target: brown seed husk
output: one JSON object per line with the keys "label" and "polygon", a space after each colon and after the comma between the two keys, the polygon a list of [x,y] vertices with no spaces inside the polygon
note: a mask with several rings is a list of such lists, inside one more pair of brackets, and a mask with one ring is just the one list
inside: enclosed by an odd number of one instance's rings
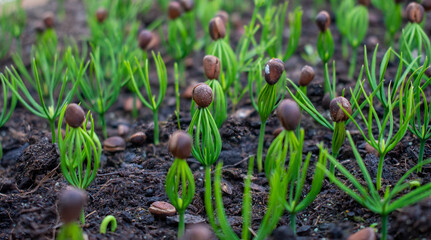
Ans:
{"label": "brown seed husk", "polygon": [[415,23],[421,23],[423,19],[424,15],[424,7],[421,5],[415,2],[411,2],[407,7],[406,9],[406,13],[408,21]]}
{"label": "brown seed husk", "polygon": [[174,206],[169,203],[161,201],[156,201],[151,204],[149,209],[150,213],[157,217],[163,217],[172,216],[176,214],[176,210]]}
{"label": "brown seed husk", "polygon": [[192,95],[195,102],[199,107],[204,108],[208,107],[212,102],[213,100],[213,92],[211,88],[207,84],[203,83],[198,83],[193,89]]}
{"label": "brown seed husk", "polygon": [[315,75],[314,69],[310,66],[307,65],[302,68],[299,81],[299,85],[302,86],[306,86],[314,79]]}
{"label": "brown seed husk", "polygon": [[321,32],[324,32],[329,28],[331,21],[329,13],[326,11],[321,11],[316,17],[316,23],[318,27]]}
{"label": "brown seed husk", "polygon": [[171,136],[169,140],[168,148],[169,150],[175,158],[183,159],[187,159],[190,155],[191,153],[192,145],[191,147],[192,141],[190,136],[188,133],[181,131],[175,131]]}
{"label": "brown seed husk", "polygon": [[211,20],[209,24],[209,32],[211,37],[214,41],[220,39],[224,38],[226,34],[226,30],[224,22],[221,17],[216,17],[212,19]]}
{"label": "brown seed husk", "polygon": [[97,9],[96,14],[96,18],[99,23],[103,23],[106,19],[108,17],[108,13],[106,9],[102,7],[101,7]]}
{"label": "brown seed husk", "polygon": [[264,73],[266,82],[271,85],[272,85],[276,84],[279,80],[284,71],[284,63],[279,59],[274,58],[270,60],[269,60],[265,66]]}
{"label": "brown seed husk", "polygon": [[208,79],[217,79],[219,78],[221,66],[220,61],[217,57],[210,55],[208,55],[203,58],[203,60],[204,72]]}
{"label": "brown seed husk", "polygon": [[351,105],[349,101],[346,98],[342,97],[336,97],[331,101],[330,106],[330,112],[331,118],[334,122],[338,122],[347,121],[350,117],[344,112],[342,108],[344,108],[351,116],[352,112]]}
{"label": "brown seed husk", "polygon": [[74,128],[82,127],[84,125],[82,125],[85,120],[85,114],[84,110],[77,104],[73,103],[67,106],[65,113],[65,120],[68,125]]}
{"label": "brown seed husk", "polygon": [[169,3],[168,8],[168,15],[171,20],[173,20],[181,16],[182,12],[182,8],[179,2],[173,1]]}
{"label": "brown seed husk", "polygon": [[150,44],[153,38],[153,35],[151,31],[145,30],[141,30],[138,36],[138,43],[140,48],[144,50],[148,50],[150,46]]}
{"label": "brown seed husk", "polygon": [[301,112],[299,107],[297,103],[295,101],[288,99],[282,101],[279,105],[277,109],[277,115],[282,125],[286,130],[291,131],[296,129],[300,121],[301,116]]}

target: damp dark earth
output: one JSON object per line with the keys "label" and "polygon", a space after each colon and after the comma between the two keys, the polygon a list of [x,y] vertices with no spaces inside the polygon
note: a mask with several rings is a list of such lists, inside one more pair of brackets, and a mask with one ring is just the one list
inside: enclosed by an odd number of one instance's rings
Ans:
{"label": "damp dark earth", "polygon": [[431,1],[375,0],[210,0],[12,0],[0,2],[0,239],[181,239],[185,240],[244,239],[431,239],[431,124],[430,19]]}

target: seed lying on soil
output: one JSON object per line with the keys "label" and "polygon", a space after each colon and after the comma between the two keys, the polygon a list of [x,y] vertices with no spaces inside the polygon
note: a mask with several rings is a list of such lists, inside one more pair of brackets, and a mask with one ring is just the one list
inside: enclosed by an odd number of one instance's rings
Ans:
{"label": "seed lying on soil", "polygon": [[169,203],[161,201],[156,201],[151,204],[149,208],[150,213],[157,217],[161,217],[161,218],[169,216],[172,216],[176,214],[176,210],[174,206]]}
{"label": "seed lying on soil", "polygon": [[173,20],[181,16],[182,12],[182,8],[180,3],[176,1],[173,1],[169,3],[168,8],[168,15],[171,20]]}
{"label": "seed lying on soil", "polygon": [[302,68],[299,81],[299,85],[302,86],[306,86],[314,79],[315,75],[314,69],[310,66],[307,65]]}
{"label": "seed lying on soil", "polygon": [[130,129],[127,125],[123,124],[120,124],[118,127],[117,132],[119,136],[124,136],[128,135]]}
{"label": "seed lying on soil", "polygon": [[279,80],[284,71],[284,62],[279,59],[273,58],[266,63],[264,71],[265,78],[266,82],[270,85],[272,85],[276,84]]}
{"label": "seed lying on soil", "polygon": [[326,11],[320,11],[318,15],[316,17],[316,23],[318,27],[321,32],[324,32],[329,28],[331,21],[329,13]]}
{"label": "seed lying on soil", "polygon": [[183,131],[175,131],[171,136],[169,140],[168,148],[169,150],[175,158],[184,159],[188,158],[189,157],[191,153],[192,143],[190,135]]}
{"label": "seed lying on soil", "polygon": [[65,113],[65,117],[66,123],[70,126],[74,128],[77,128],[83,126],[83,122],[85,121],[85,114],[84,110],[77,104],[73,103],[67,106]]}
{"label": "seed lying on soil", "polygon": [[282,101],[279,105],[277,109],[277,115],[282,125],[285,129],[289,131],[294,130],[296,129],[300,121],[301,116],[301,112],[300,109],[295,101],[288,99]]}
{"label": "seed lying on soil", "polygon": [[408,21],[415,23],[421,23],[423,19],[424,15],[424,7],[421,5],[415,2],[411,2],[407,7],[406,9],[406,13]]}
{"label": "seed lying on soil", "polygon": [[103,147],[105,151],[109,152],[113,152],[124,151],[126,147],[126,144],[123,138],[116,136],[108,138],[103,142]]}
{"label": "seed lying on soil", "polygon": [[212,232],[207,225],[203,224],[193,224],[189,227],[187,227],[187,228],[184,235],[181,239],[182,240],[211,240],[212,238]]}
{"label": "seed lying on soil", "polygon": [[61,194],[59,198],[58,205],[59,211],[61,218],[64,223],[69,223],[77,220],[80,216],[82,209],[86,202],[86,193],[79,189],[71,187],[67,187]]}
{"label": "seed lying on soil", "polygon": [[43,21],[45,25],[46,28],[53,28],[54,26],[54,14],[51,12],[46,12],[43,16]]}
{"label": "seed lying on soil", "polygon": [[198,83],[193,89],[192,95],[193,99],[198,106],[202,108],[206,108],[207,107],[212,103],[213,99],[213,92],[212,90],[207,84],[203,83]]}
{"label": "seed lying on soil", "polygon": [[194,6],[194,1],[192,0],[180,0],[180,4],[183,9],[185,12],[189,12],[189,11],[193,10]]}
{"label": "seed lying on soil", "polygon": [[220,39],[224,38],[226,34],[226,30],[224,22],[222,18],[220,17],[216,17],[212,19],[211,20],[209,24],[209,32],[211,37],[214,41]]}
{"label": "seed lying on soil", "polygon": [[362,229],[354,234],[350,235],[347,239],[348,240],[376,240],[377,238],[376,234],[373,228],[370,227]]}
{"label": "seed lying on soil", "polygon": [[146,136],[144,132],[138,132],[134,133],[131,137],[130,135],[129,142],[130,142],[134,145],[138,146],[142,146],[144,144],[146,140]]}
{"label": "seed lying on soil", "polygon": [[151,31],[145,30],[141,30],[138,36],[138,44],[141,49],[145,50],[149,49],[151,41],[152,41],[153,37],[153,35]]}
{"label": "seed lying on soil", "polygon": [[132,112],[134,108],[134,101],[135,103],[136,110],[138,110],[142,107],[142,103],[141,102],[138,98],[129,97],[124,101],[123,106],[124,111],[128,112]]}
{"label": "seed lying on soil", "polygon": [[352,112],[351,105],[349,101],[346,98],[342,97],[336,97],[331,101],[330,106],[330,111],[331,119],[335,122],[347,121],[350,117],[344,112],[342,108],[344,108],[351,116]]}
{"label": "seed lying on soil", "polygon": [[96,18],[99,23],[103,23],[106,19],[108,15],[108,13],[106,9],[102,7],[101,7],[97,9],[96,14]]}
{"label": "seed lying on soil", "polygon": [[220,61],[217,57],[210,55],[208,55],[203,58],[203,60],[204,72],[208,79],[218,79],[220,74],[220,67],[221,69]]}

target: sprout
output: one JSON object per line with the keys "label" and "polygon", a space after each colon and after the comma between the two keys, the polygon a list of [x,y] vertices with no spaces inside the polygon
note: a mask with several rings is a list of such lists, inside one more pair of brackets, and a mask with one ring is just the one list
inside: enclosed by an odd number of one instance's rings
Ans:
{"label": "sprout", "polygon": [[82,125],[85,120],[85,114],[84,110],[77,104],[73,103],[67,106],[65,114],[65,120],[68,125],[74,128],[81,127],[82,127]]}
{"label": "sprout", "polygon": [[221,136],[220,135],[219,130],[210,111],[207,107],[211,104],[213,97],[213,93],[211,89],[208,85],[201,83],[194,87],[193,92],[193,98],[197,105],[199,106],[193,114],[188,130],[188,134],[192,136],[193,141],[192,154],[205,168],[205,209],[211,225],[213,229],[217,229],[212,203],[211,176],[211,167],[217,160],[220,154],[222,146]]}
{"label": "sprout", "polygon": [[209,32],[211,37],[214,41],[224,38],[226,34],[226,30],[225,25],[223,19],[219,17],[216,17],[212,19],[209,24]]}
{"label": "sprout", "polygon": [[424,15],[424,7],[421,5],[415,2],[411,2],[407,7],[406,10],[407,20],[408,18],[409,22],[416,23],[421,23],[423,19]]}
{"label": "sprout", "polygon": [[[347,121],[352,113],[352,110],[350,102],[345,98],[343,97],[335,97],[330,103],[330,110],[331,118],[334,122],[338,122]],[[348,114],[345,113],[346,110]],[[342,110],[344,109],[345,111]]]}
{"label": "sprout", "polygon": [[220,74],[220,70],[221,66],[220,61],[217,57],[210,55],[206,55],[203,60],[204,72],[208,79],[218,79]]}
{"label": "sprout", "polygon": [[190,134],[189,136],[186,132],[180,131],[176,131],[170,138],[168,148],[169,150],[175,158],[184,159],[188,158],[190,156],[191,152],[191,141]]}
{"label": "sprout", "polygon": [[[375,213],[381,215],[381,240],[386,240],[388,237],[388,217],[393,211],[416,203],[430,196],[431,192],[431,182],[410,190],[411,185],[410,183],[414,181],[408,180],[414,171],[426,164],[431,164],[431,158],[407,171],[396,183],[392,182],[390,185],[386,186],[384,191],[380,191],[375,186],[371,175],[357,149],[350,133],[347,130],[347,136],[349,141],[355,158],[363,177],[362,179],[357,179],[358,171],[355,170],[354,175],[333,157],[327,154],[327,156],[331,163],[336,165],[341,174],[335,174],[326,169],[326,165],[321,163],[317,163],[317,168],[325,171],[326,174],[335,185],[360,204]],[[323,146],[319,146],[322,151]]]}
{"label": "sprout", "polygon": [[[261,123],[259,135],[259,139],[257,153],[257,167],[259,172],[262,171],[263,166],[262,163],[262,156],[264,140],[264,137],[267,120],[275,108],[277,107],[276,104],[279,98],[280,98],[277,83],[283,74],[284,70],[284,65],[282,61],[278,59],[272,59],[267,62],[264,69],[264,73],[266,82],[264,86],[261,89],[260,86],[256,86],[257,90],[259,88],[257,103],[254,102],[254,98],[251,93],[252,101],[253,105],[258,112],[260,117]],[[249,78],[249,91],[252,92],[252,84]],[[259,67],[262,65],[258,64],[257,66]],[[282,81],[281,84],[285,84]]]}
{"label": "sprout", "polygon": [[138,39],[138,43],[139,47],[143,50],[148,50],[149,47],[152,39],[153,39],[153,35],[151,31],[147,30],[144,29],[139,32]]}
{"label": "sprout", "polygon": [[197,84],[193,89],[192,95],[195,102],[200,108],[205,108],[209,106],[212,103],[213,99],[213,92],[211,88],[207,84],[201,83],[199,84]]}
{"label": "sprout", "polygon": [[108,12],[105,8],[101,7],[97,9],[96,14],[96,18],[99,23],[103,23],[106,19],[108,16]]}
{"label": "sprout", "polygon": [[107,215],[103,220],[100,226],[100,231],[98,231],[102,234],[106,234],[108,225],[111,224],[111,232],[115,232],[115,231],[117,227],[117,222],[116,218],[112,215]]}
{"label": "sprout", "polygon": [[[332,138],[332,156],[336,159],[343,144],[344,143],[346,130],[345,129],[345,123],[349,118],[352,114],[352,110],[350,102],[346,98],[342,97],[335,97],[330,103],[330,112],[331,118],[335,123],[334,131]],[[330,172],[333,173],[335,172],[335,166],[331,161],[330,166]]]}
{"label": "sprout", "polygon": [[301,115],[301,111],[298,105],[295,101],[288,99],[282,101],[279,105],[277,109],[277,115],[283,127],[288,131],[292,131],[296,129],[300,121]]}
{"label": "sprout", "polygon": [[318,27],[321,32],[325,32],[329,27],[331,23],[331,21],[329,13],[326,11],[320,11],[316,17],[316,23]]}
{"label": "sprout", "polygon": [[276,84],[279,80],[284,71],[284,63],[280,59],[276,59],[274,58],[270,60],[269,60],[265,66],[265,70],[264,73],[266,82],[270,85],[272,85]]}
{"label": "sprout", "polygon": [[[212,91],[213,100],[208,107],[213,115],[215,121],[218,127],[221,127],[223,123],[227,117],[227,109],[225,93],[224,94],[223,88],[218,80],[220,74],[221,64],[220,60],[216,57],[211,55],[206,55],[203,60],[204,72],[208,79],[206,82]],[[195,103],[193,100],[191,108],[192,116],[195,110]],[[224,76],[220,79],[224,80]]]}
{"label": "sprout", "polygon": [[70,187],[62,192],[59,199],[58,205],[60,214],[62,221],[66,224],[73,222],[79,219],[84,206],[86,202],[86,196],[87,194],[83,191],[76,188]]}
{"label": "sprout", "polygon": [[220,10],[220,12],[219,10],[215,16],[218,17],[220,17],[223,21],[225,25],[225,27],[228,23],[229,19],[229,15],[226,11]]}
{"label": "sprout", "polygon": [[[185,159],[189,157],[192,149],[192,141],[188,133],[181,131],[177,131],[170,137],[168,148],[170,152],[174,155],[175,159],[167,174],[166,181],[166,191],[169,199],[179,214],[180,218],[178,230],[178,239],[180,239],[184,233],[185,224],[184,221],[184,214],[187,207],[192,201],[195,193],[195,186],[194,177]],[[182,187],[181,192],[179,187]]]}
{"label": "sprout", "polygon": [[173,1],[169,3],[168,10],[168,15],[171,20],[174,20],[181,16],[182,12],[182,8],[180,3],[176,1]]}
{"label": "sprout", "polygon": [[83,218],[83,208],[86,203],[87,195],[84,191],[72,187],[68,187],[67,189],[62,192],[59,198],[58,205],[58,210],[60,214],[61,219],[64,223],[61,227],[57,235],[56,239],[60,240],[75,239],[83,239],[83,232],[81,228],[76,221],[79,217]]}
{"label": "sprout", "polygon": [[53,13],[51,12],[46,12],[43,16],[43,21],[45,25],[46,28],[53,28],[54,26],[54,18],[55,18]]}
{"label": "sprout", "polygon": [[299,85],[301,86],[305,86],[309,85],[309,83],[313,80],[315,76],[315,72],[313,68],[311,66],[305,65],[301,70],[301,72],[299,81]]}

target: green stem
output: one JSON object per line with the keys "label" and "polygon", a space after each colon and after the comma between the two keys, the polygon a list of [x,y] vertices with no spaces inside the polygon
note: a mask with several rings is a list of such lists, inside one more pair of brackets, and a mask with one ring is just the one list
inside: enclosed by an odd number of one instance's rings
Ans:
{"label": "green stem", "polygon": [[290,213],[290,225],[293,232],[295,236],[296,234],[296,214]]}
{"label": "green stem", "polygon": [[329,75],[328,64],[326,61],[324,64],[324,93],[329,93],[331,97],[332,100],[334,96],[331,94],[333,94],[331,90],[331,82],[329,78]]}
{"label": "green stem", "polygon": [[179,218],[178,235],[178,239],[182,239],[181,238],[184,234],[185,226],[184,215],[184,211],[180,212],[179,213]]}
{"label": "green stem", "polygon": [[85,214],[84,209],[81,211],[80,220],[83,226],[84,224],[85,226]]}
{"label": "green stem", "polygon": [[264,120],[262,120],[261,123],[259,135],[258,149],[257,152],[257,163],[258,171],[261,172],[262,172],[262,155],[263,149],[264,139],[266,124],[266,119]]}
{"label": "green stem", "polygon": [[3,155],[2,143],[0,141],[0,159],[2,159]]}
{"label": "green stem", "polygon": [[[418,164],[422,163],[423,159],[424,151],[425,144],[425,140],[423,139],[421,139],[420,144],[419,156],[418,160]],[[422,166],[420,166],[417,170],[417,172],[421,172],[422,170]]]}
{"label": "green stem", "polygon": [[350,66],[348,74],[349,79],[352,79],[354,76],[356,67],[357,57],[357,49],[356,47],[352,49],[352,54],[350,62]]}
{"label": "green stem", "polygon": [[155,110],[153,110],[153,114],[154,130],[154,144],[157,145],[159,144],[159,132],[158,117],[158,113],[157,109]]}
{"label": "green stem", "polygon": [[215,222],[214,212],[212,204],[212,196],[211,177],[211,166],[206,166],[205,169],[205,200],[204,198],[206,212],[208,217],[209,222],[215,232],[217,232],[218,227],[217,226]]}
{"label": "green stem", "polygon": [[388,222],[388,215],[384,215],[382,216],[381,217],[382,223],[381,232],[381,236],[380,240],[386,240],[387,238],[388,227],[387,229]]}
{"label": "green stem", "polygon": [[56,142],[55,127],[55,120],[53,119],[54,120],[49,120],[50,130],[51,128],[52,139],[52,143],[55,143]]}
{"label": "green stem", "polygon": [[107,138],[108,134],[107,133],[107,128],[104,114],[99,114],[99,120],[102,126],[102,129],[104,138]]}
{"label": "green stem", "polygon": [[380,154],[378,167],[377,178],[377,187],[376,185],[377,190],[380,190],[381,188],[381,181],[383,169],[383,164],[385,155],[381,154]]}
{"label": "green stem", "polygon": [[343,36],[342,39],[342,55],[343,59],[347,59],[348,57],[348,42],[347,38]]}

